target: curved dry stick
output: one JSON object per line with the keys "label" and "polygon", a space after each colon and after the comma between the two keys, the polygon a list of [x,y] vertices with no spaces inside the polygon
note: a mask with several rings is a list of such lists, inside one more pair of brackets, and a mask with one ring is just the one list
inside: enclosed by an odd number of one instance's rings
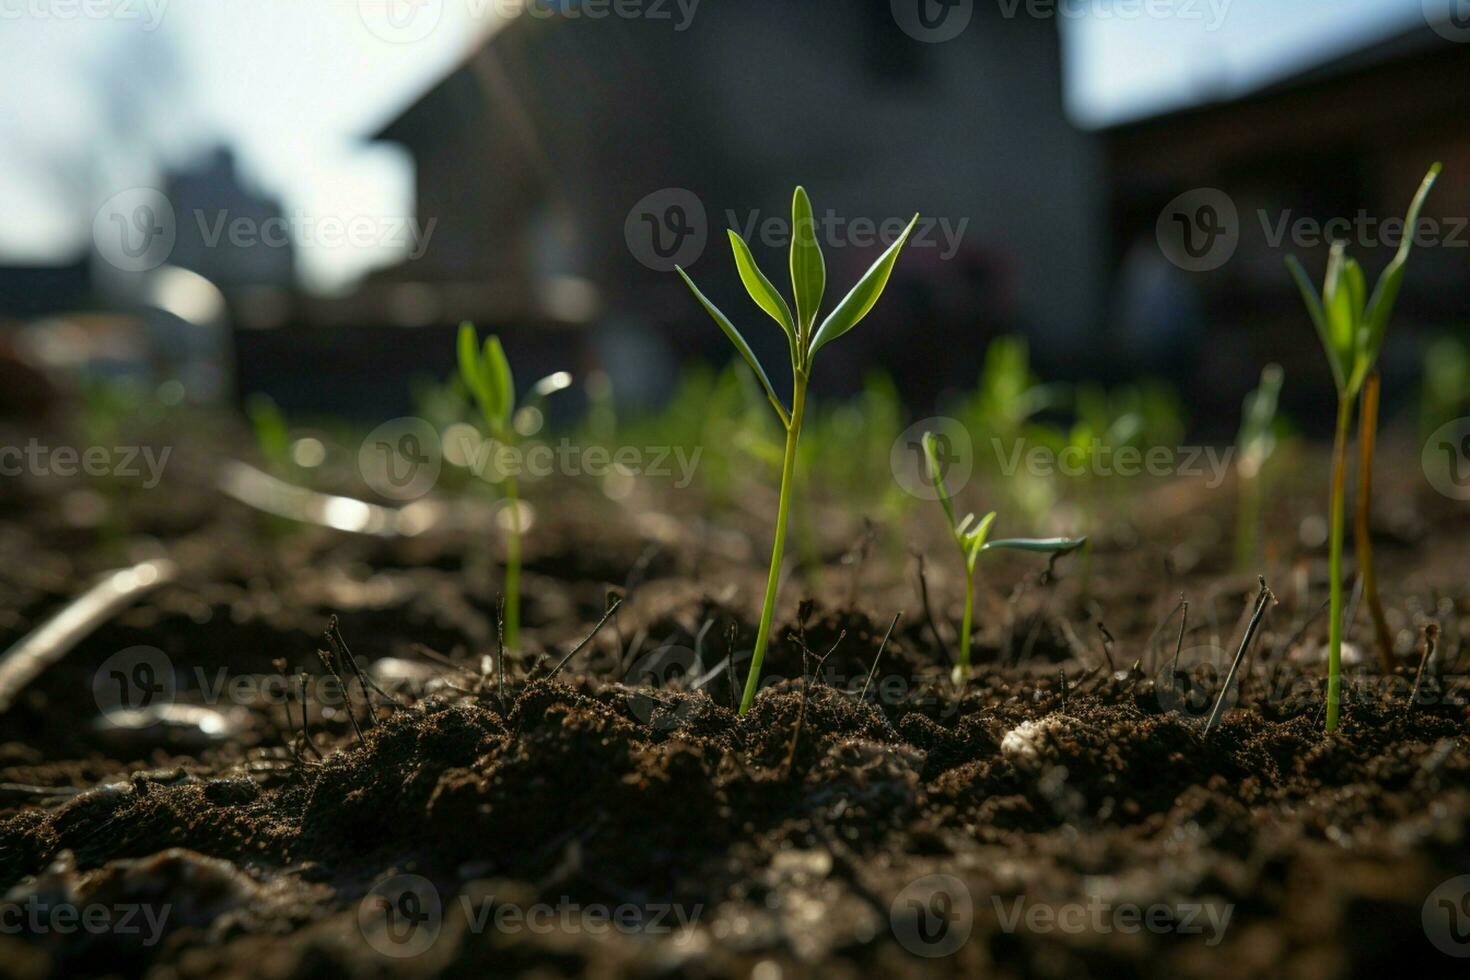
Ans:
{"label": "curved dry stick", "polygon": [[7,711],[23,689],[49,665],[59,660],[84,639],[119,611],[147,592],[173,579],[178,571],[176,564],[168,559],[156,559],[107,573],[98,582],[13,646],[0,659],[0,713]]}

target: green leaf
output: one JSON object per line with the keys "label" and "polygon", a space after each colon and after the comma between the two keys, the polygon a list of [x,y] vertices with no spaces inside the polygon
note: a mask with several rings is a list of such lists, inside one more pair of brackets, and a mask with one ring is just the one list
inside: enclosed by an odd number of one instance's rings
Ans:
{"label": "green leaf", "polygon": [[811,347],[812,356],[824,345],[849,331],[870,312],[885,288],[899,252],[917,223],[919,215],[915,214],[903,232],[878,259],[825,320],[815,334]]}
{"label": "green leaf", "polygon": [[803,187],[798,186],[793,195],[790,255],[790,267],[796,307],[796,320],[799,337],[810,337],[825,289],[826,281],[825,264],[817,238],[811,203]]}
{"label": "green leaf", "polygon": [[948,518],[952,530],[958,530],[951,500],[943,481],[941,475],[936,446],[936,438],[934,433],[926,431],[922,439],[922,444],[925,455],[928,473],[938,498],[942,505]]}
{"label": "green leaf", "polygon": [[754,301],[778,323],[787,334],[794,362],[797,348],[797,331],[794,319],[784,299],[775,287],[759,268],[748,246],[733,229],[728,231],[738,271],[744,285]]}
{"label": "green leaf", "polygon": [[996,517],[996,512],[992,511],[982,518],[978,525],[965,534],[961,542],[962,547],[965,552],[967,568],[972,571],[979,555],[985,548],[985,542],[990,528]]}
{"label": "green leaf", "polygon": [[491,411],[502,430],[509,423],[515,401],[515,389],[511,370],[498,337],[493,335],[485,340],[482,366],[492,398]]}
{"label": "green leaf", "polygon": [[1355,350],[1356,324],[1362,308],[1352,306],[1352,293],[1350,288],[1343,288],[1344,269],[1350,260],[1346,259],[1344,242],[1338,241],[1332,244],[1323,290],[1323,303],[1327,316],[1333,346],[1343,364],[1351,364]]}
{"label": "green leaf", "polygon": [[986,543],[981,550],[1006,549],[1045,553],[1063,553],[1075,550],[1087,543],[1087,536],[1076,538],[1067,538],[1061,537],[1041,539],[1027,539],[1023,538],[1007,539],[999,539]]}
{"label": "green leaf", "polygon": [[1435,163],[1426,174],[1411,203],[1405,222],[1403,237],[1395,256],[1379,278],[1367,307],[1365,318],[1366,339],[1364,345],[1365,357],[1355,372],[1366,376],[1376,361],[1384,340],[1388,323],[1402,283],[1405,265],[1410,254],[1422,207],[1442,168],[1440,163]]}
{"label": "green leaf", "polygon": [[718,325],[756,375],[783,424],[789,427],[789,415],[776,394],[766,373],[751,348],[735,326],[698,288],[682,267],[676,266],[676,270],[681,277]]}
{"label": "green leaf", "polygon": [[457,340],[457,352],[460,375],[466,387],[483,412],[490,399],[481,368],[478,346],[478,339],[473,324],[465,322],[461,324]]}
{"label": "green leaf", "polygon": [[1332,342],[1326,314],[1305,270],[1295,256],[1287,256],[1286,261],[1289,270],[1297,285],[1319,337],[1333,375],[1338,392],[1345,392],[1347,380],[1347,368],[1340,359]]}

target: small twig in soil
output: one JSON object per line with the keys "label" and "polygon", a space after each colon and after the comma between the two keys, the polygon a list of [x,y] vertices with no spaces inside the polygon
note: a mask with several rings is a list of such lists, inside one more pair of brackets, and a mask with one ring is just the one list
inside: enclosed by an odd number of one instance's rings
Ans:
{"label": "small twig in soil", "polygon": [[1224,710],[1224,706],[1240,665],[1259,626],[1269,601],[1275,599],[1263,576],[1258,576],[1259,591],[1251,618],[1211,714],[1204,728],[1206,737],[1216,724]]}
{"label": "small twig in soil", "polygon": [[602,628],[618,609],[623,601],[624,597],[609,593],[610,603],[602,617],[589,634],[572,649],[556,666],[546,677],[546,681],[551,681],[566,665],[573,657],[591,642]]}
{"label": "small twig in soil", "polygon": [[505,668],[504,661],[505,655],[504,632],[504,598],[503,594],[498,598],[496,618],[496,636],[497,650],[496,654],[497,672],[497,684],[496,693],[502,716],[507,714],[505,698]]}
{"label": "small twig in soil", "polygon": [[275,658],[272,663],[285,686],[284,691],[283,705],[288,733],[284,740],[288,748],[299,767],[305,765],[296,744],[296,728],[291,707],[291,700],[290,679],[286,672],[287,663],[284,658]]}
{"label": "small twig in soil", "polygon": [[867,691],[876,671],[879,662],[889,640],[902,615],[902,610],[896,612],[881,643],[869,672],[858,700],[865,701]]}
{"label": "small twig in soil", "polygon": [[316,653],[325,668],[338,682],[342,690],[343,702],[345,709],[360,745],[366,745],[362,730],[356,718],[350,695],[350,685],[335,662],[332,654],[325,650],[318,649]]}
{"label": "small twig in soil", "polygon": [[917,560],[918,590],[927,623],[936,643],[936,647],[945,653],[953,664],[953,657],[949,654],[939,633],[930,605],[923,553],[915,551],[914,554]]}
{"label": "small twig in soil", "polygon": [[309,727],[308,704],[308,674],[304,669],[298,674],[299,696],[301,704],[302,724],[302,736],[305,744],[318,759],[323,759],[324,755],[315,743],[310,733]]}
{"label": "small twig in soil", "polygon": [[1425,648],[1416,675],[1409,702],[1410,711],[1417,703],[1422,681],[1427,667],[1433,656],[1440,632],[1440,628],[1437,623],[1430,623],[1425,626],[1423,631]]}
{"label": "small twig in soil", "polygon": [[1176,648],[1172,664],[1173,675],[1177,677],[1179,660],[1182,650],[1182,644],[1187,631],[1189,604],[1181,591],[1181,604],[1182,614],[1179,632],[1176,641]]}
{"label": "small twig in soil", "polygon": [[406,710],[406,706],[388,694],[359,666],[341,634],[337,617],[332,615],[325,634],[325,639],[341,661],[344,661],[357,677],[364,691],[364,697],[372,714],[372,705],[369,690],[376,693],[395,708]]}

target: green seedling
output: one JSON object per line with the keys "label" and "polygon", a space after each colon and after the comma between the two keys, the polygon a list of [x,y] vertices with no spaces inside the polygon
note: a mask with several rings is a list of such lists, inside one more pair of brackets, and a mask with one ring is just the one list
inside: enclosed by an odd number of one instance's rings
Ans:
{"label": "green seedling", "polygon": [[975,566],[980,553],[994,549],[1012,549],[1057,555],[1075,550],[1086,544],[1087,537],[1036,539],[1022,538],[987,540],[989,531],[997,515],[993,511],[976,521],[972,512],[957,522],[952,501],[943,480],[943,469],[939,459],[935,435],[927,431],[922,439],[929,475],[949,523],[954,540],[965,563],[966,586],[960,642],[960,653],[953,675],[956,684],[962,684],[969,677],[971,636],[973,628]]}
{"label": "green seedling", "polygon": [[1346,254],[1344,242],[1333,243],[1320,299],[1300,262],[1293,255],[1286,259],[1326,354],[1337,391],[1338,403],[1331,474],[1329,555],[1330,599],[1328,695],[1325,726],[1328,733],[1337,729],[1341,697],[1342,587],[1342,556],[1345,508],[1346,446],[1354,405],[1377,361],[1403,277],[1423,203],[1441,170],[1438,162],[1429,169],[1411,203],[1397,253],[1381,275],[1370,297],[1361,266]]}
{"label": "green seedling", "polygon": [[289,428],[284,415],[275,401],[266,394],[257,392],[247,398],[244,406],[260,456],[269,468],[278,475],[288,472],[290,468],[290,447]]}
{"label": "green seedling", "polygon": [[[514,446],[518,440],[515,384],[511,370],[498,337],[491,335],[480,345],[474,326],[466,322],[460,326],[457,350],[460,377],[480,411],[488,438],[505,446]],[[518,481],[515,475],[507,473],[501,483],[509,517],[506,548],[504,635],[505,646],[513,649],[518,644],[521,535],[522,519]],[[558,372],[542,379],[532,386],[522,410],[539,410],[539,402],[548,395],[571,385],[570,374]]]}
{"label": "green seedling", "polygon": [[1235,554],[1237,568],[1245,569],[1258,562],[1260,554],[1260,530],[1263,470],[1278,446],[1277,415],[1284,374],[1280,364],[1270,363],[1262,371],[1258,387],[1246,396],[1243,407],[1242,420],[1236,443],[1236,469],[1239,485]]}
{"label": "green seedling", "polygon": [[885,288],[898,255],[919,218],[917,214],[838,305],[819,324],[817,317],[826,286],[826,265],[815,232],[811,203],[803,187],[797,187],[794,193],[789,263],[795,304],[795,313],[769,279],[761,272],[747,244],[732,230],[728,233],[740,278],[757,305],[780,325],[787,338],[793,377],[793,392],[790,410],[785,407],[752,349],[734,324],[702,293],[681,267],[678,273],[756,375],[785,432],[781,484],[768,580],[755,647],[739,713],[748,712],[758,688],[759,676],[772,624],[795,476],[795,466],[808,385],[816,354],[826,345],[849,331],[870,312]]}

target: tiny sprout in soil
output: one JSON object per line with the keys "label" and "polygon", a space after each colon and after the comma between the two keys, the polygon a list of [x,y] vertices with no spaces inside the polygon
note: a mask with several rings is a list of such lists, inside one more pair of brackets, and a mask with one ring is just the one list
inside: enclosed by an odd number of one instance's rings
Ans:
{"label": "tiny sprout in soil", "polygon": [[[1341,697],[1341,656],[1343,621],[1342,562],[1345,505],[1346,445],[1355,401],[1374,372],[1402,281],[1422,206],[1442,167],[1437,162],[1429,169],[1411,203],[1398,251],[1381,275],[1370,297],[1367,293],[1364,272],[1356,260],[1346,255],[1346,244],[1340,241],[1333,243],[1320,300],[1302,264],[1292,255],[1286,260],[1326,354],[1337,391],[1338,407],[1332,458],[1329,527],[1330,620],[1329,625],[1329,675],[1325,728],[1329,733],[1337,729]],[[1368,487],[1372,438],[1364,441],[1363,486]],[[1366,569],[1371,556],[1359,552],[1366,583],[1372,575]],[[1376,380],[1371,394],[1376,418]]]}
{"label": "tiny sprout in soil", "polygon": [[[488,439],[512,447],[517,442],[515,385],[510,366],[498,337],[490,336],[480,346],[474,326],[465,322],[459,329],[457,351],[460,376],[481,413]],[[519,638],[520,561],[522,521],[518,481],[514,474],[506,474],[503,481],[507,518],[504,630],[504,642],[509,649],[516,649]],[[546,396],[569,386],[571,379],[565,372],[558,372],[540,380],[532,387],[523,409],[532,408]]]}
{"label": "tiny sprout in soil", "polygon": [[996,514],[993,510],[977,521],[973,512],[957,521],[952,501],[943,480],[934,434],[927,431],[922,440],[929,475],[950,526],[954,540],[965,563],[966,583],[962,624],[960,635],[960,654],[952,675],[956,684],[962,684],[969,677],[971,636],[973,628],[974,580],[976,562],[981,552],[993,549],[1013,549],[1058,555],[1075,550],[1086,544],[1087,537],[1037,539],[1021,538],[986,540]]}

